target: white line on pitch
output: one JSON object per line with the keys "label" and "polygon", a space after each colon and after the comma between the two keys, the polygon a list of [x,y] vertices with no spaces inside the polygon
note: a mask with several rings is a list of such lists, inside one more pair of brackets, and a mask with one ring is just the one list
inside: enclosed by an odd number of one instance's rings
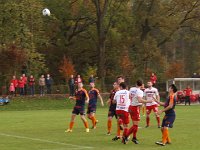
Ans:
{"label": "white line on pitch", "polygon": [[92,147],[78,145],[70,144],[59,142],[42,139],[36,138],[27,137],[23,136],[13,135],[2,133],[0,133],[1,136],[13,137],[14,138],[25,139],[29,140],[42,142],[54,144],[62,145],[67,146],[72,146],[77,148],[69,148],[72,149],[91,149],[95,147]]}

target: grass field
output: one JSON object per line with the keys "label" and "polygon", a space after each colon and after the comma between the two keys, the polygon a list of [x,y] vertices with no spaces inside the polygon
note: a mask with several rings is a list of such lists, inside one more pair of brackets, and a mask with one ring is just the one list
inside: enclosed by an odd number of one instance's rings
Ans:
{"label": "grass field", "polygon": [[[106,136],[107,128],[107,106],[103,107],[99,106],[97,112],[97,118],[99,122],[96,130],[91,130],[87,134],[81,121],[79,116],[77,116],[74,128],[72,133],[65,133],[64,131],[68,126],[72,109],[74,102],[70,102],[67,100],[62,99],[58,100],[43,98],[19,99],[19,98],[12,101],[9,105],[0,107],[0,150],[56,150],[79,149],[93,149],[116,150],[126,149],[127,150],[131,149],[138,150],[157,150],[161,149],[174,150],[195,150],[199,149],[200,129],[200,105],[186,106],[177,106],[176,108],[177,118],[174,125],[174,128],[169,131],[172,139],[173,144],[162,147],[155,145],[155,141],[160,140],[161,136],[160,130],[156,127],[156,121],[153,115],[151,117],[151,125],[148,129],[144,128],[145,124],[145,117],[141,118],[140,128],[138,133],[139,145],[134,145],[131,141],[126,145],[121,144],[121,141],[113,142],[111,139],[115,136],[116,128],[116,121],[113,119],[113,131],[111,136]],[[89,120],[90,125],[91,127],[91,122]]]}

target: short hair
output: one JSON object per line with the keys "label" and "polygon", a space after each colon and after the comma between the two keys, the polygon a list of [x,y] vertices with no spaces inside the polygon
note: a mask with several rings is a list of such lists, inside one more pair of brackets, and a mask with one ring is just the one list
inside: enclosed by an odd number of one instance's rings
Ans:
{"label": "short hair", "polygon": [[121,89],[126,89],[127,85],[126,87],[126,84],[123,82],[118,85],[121,87],[123,88]]}
{"label": "short hair", "polygon": [[136,83],[137,86],[142,86],[143,83],[142,80],[137,80]]}
{"label": "short hair", "polygon": [[171,89],[172,87],[173,92],[176,93],[177,91],[177,86],[176,88],[175,84],[171,84],[170,87]]}
{"label": "short hair", "polygon": [[120,78],[124,79],[124,76],[120,75],[116,77],[118,78],[116,79]]}

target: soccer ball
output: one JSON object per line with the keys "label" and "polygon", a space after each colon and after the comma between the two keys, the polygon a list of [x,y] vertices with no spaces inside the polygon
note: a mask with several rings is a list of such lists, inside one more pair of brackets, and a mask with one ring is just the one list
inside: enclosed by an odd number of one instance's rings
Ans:
{"label": "soccer ball", "polygon": [[45,16],[50,16],[50,10],[46,8],[44,10],[43,8],[42,14]]}

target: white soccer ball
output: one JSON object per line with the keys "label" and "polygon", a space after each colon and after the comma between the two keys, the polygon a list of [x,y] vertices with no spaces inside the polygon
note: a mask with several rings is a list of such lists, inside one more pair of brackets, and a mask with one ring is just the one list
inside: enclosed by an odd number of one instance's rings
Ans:
{"label": "white soccer ball", "polygon": [[44,10],[43,8],[42,14],[45,16],[50,16],[50,14],[51,14],[49,9],[45,8]]}

